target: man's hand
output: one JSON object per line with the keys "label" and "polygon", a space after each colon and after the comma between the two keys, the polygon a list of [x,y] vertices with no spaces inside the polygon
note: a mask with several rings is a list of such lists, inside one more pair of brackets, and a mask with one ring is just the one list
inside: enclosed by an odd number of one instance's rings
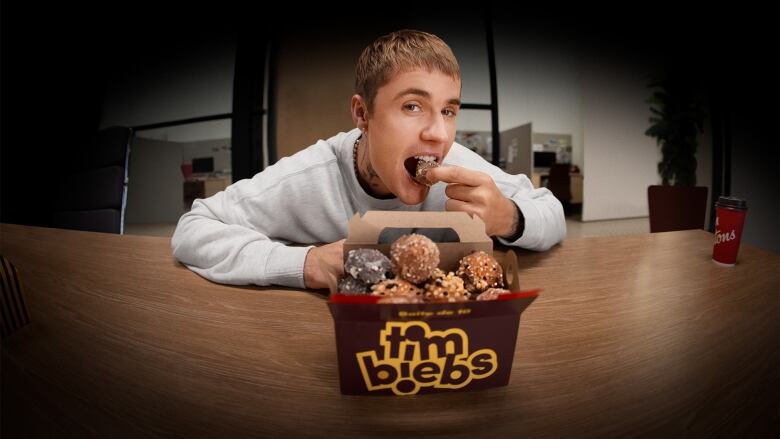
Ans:
{"label": "man's hand", "polygon": [[519,214],[515,203],[502,194],[491,177],[485,173],[457,166],[441,166],[428,170],[426,177],[432,185],[440,181],[448,183],[445,193],[449,199],[446,202],[446,211],[462,211],[479,216],[485,224],[487,235],[492,236],[508,237],[516,232]]}
{"label": "man's hand", "polygon": [[344,264],[343,257],[343,246],[345,239],[329,244],[312,248],[307,254],[304,266],[304,280],[306,288],[317,289],[328,288],[328,282],[327,273],[323,270],[323,266],[328,267],[336,272],[339,277],[344,273],[343,268]]}

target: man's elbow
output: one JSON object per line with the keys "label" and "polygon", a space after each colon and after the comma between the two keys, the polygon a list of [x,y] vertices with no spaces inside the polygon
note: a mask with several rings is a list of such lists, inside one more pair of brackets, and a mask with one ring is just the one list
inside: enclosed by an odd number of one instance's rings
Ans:
{"label": "man's elbow", "polygon": [[544,252],[549,250],[562,241],[565,237],[565,233],[561,236],[562,235],[551,236],[547,236],[542,239],[535,245],[527,248],[531,250],[540,252]]}
{"label": "man's elbow", "polygon": [[557,233],[552,236],[546,237],[548,238],[543,240],[540,246],[539,251],[548,251],[556,245],[560,243],[565,239],[566,235],[566,228],[564,223],[563,229],[557,231]]}
{"label": "man's elbow", "polygon": [[180,218],[180,219],[171,238],[171,248],[173,256],[175,259],[181,262],[186,263],[188,251],[187,250],[188,237],[186,232],[190,219],[185,215]]}
{"label": "man's elbow", "polygon": [[177,226],[177,231],[175,231],[171,239],[171,249],[173,257],[178,261],[182,261],[183,249],[181,234],[177,234],[178,228]]}
{"label": "man's elbow", "polygon": [[566,237],[567,233],[567,229],[565,217],[562,205],[561,205],[559,201],[553,210],[553,218],[548,225],[549,229],[547,233],[544,234],[539,245],[539,251],[545,251],[549,250],[556,245],[562,242]]}

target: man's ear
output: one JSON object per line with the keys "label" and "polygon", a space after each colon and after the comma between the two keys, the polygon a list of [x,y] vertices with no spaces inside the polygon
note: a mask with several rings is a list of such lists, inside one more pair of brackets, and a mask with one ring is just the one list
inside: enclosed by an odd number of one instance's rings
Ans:
{"label": "man's ear", "polygon": [[368,128],[368,108],[365,100],[360,94],[356,94],[352,96],[351,103],[351,112],[353,121],[358,128],[365,132]]}

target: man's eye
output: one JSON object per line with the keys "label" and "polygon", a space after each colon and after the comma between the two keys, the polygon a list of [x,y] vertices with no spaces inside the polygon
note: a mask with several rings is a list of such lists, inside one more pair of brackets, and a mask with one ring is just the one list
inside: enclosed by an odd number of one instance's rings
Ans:
{"label": "man's eye", "polygon": [[404,107],[406,110],[415,112],[417,111],[421,111],[421,107],[417,104],[412,104],[405,104]]}
{"label": "man's eye", "polygon": [[447,117],[456,117],[457,115],[458,114],[454,111],[450,109],[445,109],[441,112]]}

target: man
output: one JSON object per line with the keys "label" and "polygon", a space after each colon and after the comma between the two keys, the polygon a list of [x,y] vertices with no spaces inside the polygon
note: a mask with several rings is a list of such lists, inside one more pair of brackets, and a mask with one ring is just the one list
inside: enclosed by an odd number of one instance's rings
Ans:
{"label": "man", "polygon": [[[191,211],[181,217],[171,242],[174,256],[195,272],[212,281],[231,284],[282,285],[302,288],[327,288],[327,276],[322,270],[323,264],[343,273],[343,244],[349,220],[355,213],[373,210],[438,211],[463,211],[480,216],[486,226],[486,233],[504,244],[545,251],[566,237],[566,227],[561,203],[545,188],[535,189],[525,175],[508,175],[463,146],[454,143],[461,85],[459,66],[450,48],[438,37],[424,32],[403,30],[378,38],[362,52],[356,67],[356,90],[350,105],[356,129],[319,142],[292,156],[285,158],[250,179],[240,181],[210,198],[193,202]],[[442,166],[429,170],[426,176],[430,187],[413,179],[419,157],[433,158]],[[331,243],[318,247],[287,244]]]}

